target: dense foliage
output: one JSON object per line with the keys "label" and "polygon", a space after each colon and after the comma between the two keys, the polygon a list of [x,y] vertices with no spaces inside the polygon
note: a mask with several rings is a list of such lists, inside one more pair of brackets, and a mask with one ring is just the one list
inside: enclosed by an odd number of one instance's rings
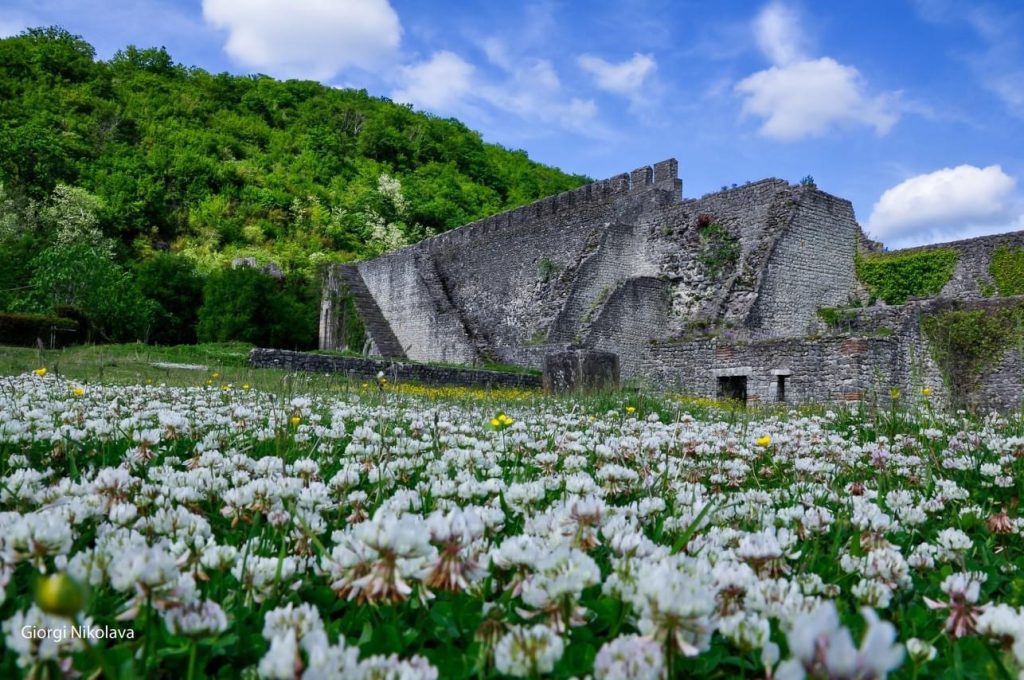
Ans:
{"label": "dense foliage", "polygon": [[375,384],[286,396],[256,391],[213,372],[204,388],[71,383],[40,366],[35,373],[0,380],[0,608],[3,640],[0,676],[25,677],[334,678],[734,678],[1010,678],[1024,669],[1021,489],[1024,476],[1024,425],[1019,416],[977,418],[942,412],[924,391],[883,411],[758,414],[690,406],[637,394],[542,400],[535,396],[446,398],[433,389],[425,399]]}
{"label": "dense foliage", "polygon": [[[490,214],[580,185],[585,179],[531,162],[524,153],[489,144],[457,121],[428,116],[361,91],[339,89],[302,81],[280,82],[265,76],[215,74],[177,64],[164,49],[125,48],[108,61],[98,61],[90,44],[58,28],[46,28],[0,40],[0,308],[50,312],[51,301],[34,293],[32,258],[54,245],[106,243],[110,261],[120,275],[141,277],[136,287],[154,306],[132,326],[108,314],[97,322],[101,338],[146,337],[165,343],[193,339],[195,318],[185,303],[199,288],[181,264],[145,264],[160,250],[184,256],[203,277],[241,256],[276,263],[295,280],[316,281],[318,264],[331,260],[350,260],[373,255]],[[170,295],[158,294],[152,284],[157,271],[165,271],[179,284]]]}
{"label": "dense foliage", "polygon": [[253,268],[243,267],[222,270],[209,276],[203,292],[204,305],[198,311],[198,339],[203,342],[225,342],[233,340],[245,342],[260,346],[293,349],[309,349],[315,346],[317,339],[316,317],[308,313],[310,309],[316,309],[315,288],[303,282],[279,281]]}
{"label": "dense foliage", "polygon": [[1015,248],[1004,243],[995,248],[992,254],[989,270],[999,295],[1008,296],[1024,295],[1024,248]]}
{"label": "dense foliage", "polygon": [[1020,348],[1024,340],[1024,306],[1017,304],[1008,306],[979,309],[950,309],[925,315],[921,320],[921,327],[928,340],[928,345],[933,358],[940,369],[955,402],[959,405],[964,405],[976,386],[979,378],[986,370],[997,364],[1010,347]]}
{"label": "dense foliage", "polygon": [[952,276],[957,259],[956,251],[949,248],[936,248],[923,250],[893,253],[859,254],[855,262],[856,273],[860,281],[866,285],[872,295],[890,304],[902,304],[911,298],[919,298],[937,295]]}

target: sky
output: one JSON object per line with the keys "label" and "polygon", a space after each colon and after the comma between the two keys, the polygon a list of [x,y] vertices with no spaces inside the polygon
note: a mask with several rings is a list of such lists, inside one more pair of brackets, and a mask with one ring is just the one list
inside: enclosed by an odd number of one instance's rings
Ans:
{"label": "sky", "polygon": [[317,80],[331,86],[362,88],[433,114],[460,119],[489,141],[529,152],[531,159],[601,179],[670,157],[677,158],[688,198],[770,176],[797,182],[810,174],[821,190],[852,200],[858,220],[869,234],[893,249],[1024,228],[1024,0],[860,0],[856,2],[605,0],[514,2],[421,0],[0,0],[0,37],[34,26],[58,25],[90,41],[104,60],[126,45],[166,47],[176,61],[210,71]]}

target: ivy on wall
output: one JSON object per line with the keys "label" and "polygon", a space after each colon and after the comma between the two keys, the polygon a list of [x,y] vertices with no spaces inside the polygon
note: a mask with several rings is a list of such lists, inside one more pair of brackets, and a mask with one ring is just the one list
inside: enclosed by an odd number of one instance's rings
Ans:
{"label": "ivy on wall", "polygon": [[993,278],[996,290],[1004,296],[1024,295],[1024,248],[1018,247],[1012,247],[1006,244],[1002,244],[994,249],[989,267],[989,271]]}
{"label": "ivy on wall", "polygon": [[868,289],[872,295],[890,304],[903,304],[910,298],[930,297],[938,294],[951,278],[957,261],[957,252],[950,248],[937,248],[930,250],[896,253],[860,254],[856,257],[855,266],[857,277]]}
{"label": "ivy on wall", "polygon": [[941,371],[955,403],[963,405],[977,386],[977,381],[984,372],[1000,360],[1008,347],[1020,344],[1024,337],[1024,304],[996,309],[955,309],[924,315],[921,320],[921,329],[928,341],[931,355]]}
{"label": "ivy on wall", "polygon": [[700,245],[698,259],[710,280],[716,280],[724,273],[731,270],[739,259],[741,248],[739,241],[719,221],[702,224],[704,216],[698,219],[698,230]]}

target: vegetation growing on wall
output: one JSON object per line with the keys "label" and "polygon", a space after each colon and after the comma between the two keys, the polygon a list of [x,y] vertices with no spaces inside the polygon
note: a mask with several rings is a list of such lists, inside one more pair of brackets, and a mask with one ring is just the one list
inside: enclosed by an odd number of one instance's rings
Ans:
{"label": "vegetation growing on wall", "polygon": [[921,318],[921,328],[929,344],[930,353],[941,371],[955,403],[964,404],[975,388],[981,375],[1000,360],[1008,348],[1024,340],[1024,304],[994,309],[954,309],[926,315]]}
{"label": "vegetation growing on wall", "polygon": [[858,254],[855,261],[856,273],[860,281],[865,284],[873,296],[891,304],[904,304],[909,298],[921,298],[937,295],[952,277],[957,258],[957,252],[949,247],[907,252],[868,254]]}
{"label": "vegetation growing on wall", "polygon": [[722,224],[702,215],[698,220],[698,233],[700,246],[698,260],[703,268],[708,279],[717,280],[720,276],[734,267],[739,258],[741,247],[739,241]]}
{"label": "vegetation growing on wall", "polygon": [[1004,296],[1024,295],[1024,248],[1018,247],[1012,247],[1006,244],[1001,244],[994,249],[990,263],[989,271],[993,278],[996,290]]}

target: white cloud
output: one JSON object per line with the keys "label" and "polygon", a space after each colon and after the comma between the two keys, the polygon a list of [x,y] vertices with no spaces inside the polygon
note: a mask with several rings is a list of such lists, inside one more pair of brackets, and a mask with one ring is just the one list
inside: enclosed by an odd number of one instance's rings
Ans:
{"label": "white cloud", "polygon": [[597,105],[592,100],[567,95],[553,64],[545,59],[532,58],[510,50],[504,41],[493,37],[484,41],[481,46],[489,62],[495,69],[479,68],[455,53],[443,51],[434,54],[426,61],[399,69],[398,87],[390,94],[393,99],[444,113],[457,113],[470,119],[491,119],[495,114],[510,116],[529,125],[530,136],[546,128],[555,127],[591,137],[607,137],[608,131],[599,123]]}
{"label": "white cloud", "polygon": [[867,227],[873,236],[892,246],[900,247],[1012,230],[1014,221],[1024,224],[1024,213],[1015,195],[1016,179],[1006,174],[998,164],[982,168],[966,164],[912,177],[885,191],[874,206]]}
{"label": "white cloud", "polygon": [[391,94],[392,98],[398,101],[411,103],[421,107],[436,110],[457,105],[471,90],[475,67],[450,51],[442,51],[434,54],[427,62],[401,68],[402,87]]}
{"label": "white cloud", "polygon": [[327,80],[347,68],[376,69],[393,57],[399,46],[402,31],[398,16],[387,0],[244,0],[203,0],[203,17],[212,26],[229,31],[225,51],[242,65],[265,70],[272,75]]}
{"label": "white cloud", "polygon": [[803,59],[806,39],[799,22],[799,18],[795,11],[780,2],[773,2],[765,7],[755,20],[754,25],[755,36],[759,47],[774,65],[785,65]]}
{"label": "white cloud", "polygon": [[743,106],[743,113],[765,119],[759,131],[765,136],[787,141],[813,136],[820,136],[839,126],[857,124],[873,127],[878,134],[886,134],[899,117],[891,109],[891,96],[872,97],[866,94],[864,81],[857,69],[843,65],[828,57],[813,60],[797,62],[784,66],[775,66],[747,77],[735,86],[735,91],[746,97]]}
{"label": "white cloud", "polygon": [[635,53],[631,59],[615,64],[593,55],[580,55],[577,59],[578,65],[585,71],[592,75],[596,86],[605,91],[627,96],[635,95],[643,86],[646,78],[656,70],[656,63],[652,55]]}
{"label": "white cloud", "polygon": [[748,76],[735,85],[734,91],[745,98],[742,107],[743,114],[763,119],[759,132],[764,136],[785,141],[823,135],[837,128],[861,125],[873,128],[877,134],[885,135],[900,117],[893,104],[899,96],[895,93],[876,95],[869,94],[865,79],[855,67],[842,64],[830,57],[810,58],[804,54],[806,38],[795,12],[778,2],[771,3],[758,15],[753,24],[754,36],[758,46],[774,66]]}

